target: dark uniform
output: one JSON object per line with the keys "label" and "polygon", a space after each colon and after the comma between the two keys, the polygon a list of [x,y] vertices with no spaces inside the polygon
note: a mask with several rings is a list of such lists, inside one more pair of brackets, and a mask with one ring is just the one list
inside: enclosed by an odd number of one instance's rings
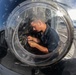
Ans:
{"label": "dark uniform", "polygon": [[59,37],[56,31],[53,29],[48,25],[47,26],[46,31],[44,33],[40,33],[40,37],[39,37],[41,42],[43,46],[48,48],[49,52],[51,52],[57,48],[59,41]]}

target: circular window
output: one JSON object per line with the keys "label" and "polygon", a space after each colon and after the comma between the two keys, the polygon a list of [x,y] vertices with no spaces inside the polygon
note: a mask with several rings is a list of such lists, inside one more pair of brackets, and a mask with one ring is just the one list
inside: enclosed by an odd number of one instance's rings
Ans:
{"label": "circular window", "polygon": [[[73,40],[73,29],[71,21],[68,14],[67,13],[67,12],[56,3],[52,1],[26,1],[24,2],[19,5],[13,10],[11,14],[8,18],[6,28],[5,34],[7,42],[10,48],[10,49],[14,54],[21,62],[26,63],[32,66],[46,66],[51,64],[55,64],[53,63],[57,62],[64,57],[69,50]],[[31,47],[28,42],[28,36],[31,36],[37,38],[41,41],[39,34],[38,34],[39,32],[33,31],[33,28],[31,23],[35,20],[36,20],[35,23],[38,20],[42,21],[42,22],[47,25],[45,26],[50,26],[47,28],[51,28],[59,37],[59,41],[56,43],[58,43],[57,47],[55,47],[52,51],[48,53],[44,53],[40,51],[36,48]],[[49,41],[48,38],[51,36],[49,35],[47,39],[47,41]],[[43,33],[40,30],[40,32],[42,35]],[[50,30],[49,33],[51,33]],[[44,42],[46,42],[45,39]],[[43,42],[39,43],[42,44],[42,43]],[[58,36],[54,37],[55,38]],[[66,38],[63,37],[65,36]],[[43,46],[44,48],[44,45]],[[45,46],[46,48],[46,45]]]}

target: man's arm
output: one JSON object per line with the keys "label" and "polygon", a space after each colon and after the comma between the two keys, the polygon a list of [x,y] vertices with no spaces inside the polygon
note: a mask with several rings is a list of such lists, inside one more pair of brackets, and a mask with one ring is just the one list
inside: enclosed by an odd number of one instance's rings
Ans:
{"label": "man's arm", "polygon": [[48,53],[48,49],[45,47],[38,44],[36,44],[36,47],[34,48],[36,48],[42,52],[44,53]]}
{"label": "man's arm", "polygon": [[44,47],[33,41],[28,41],[28,42],[31,48],[32,47],[39,49],[38,50],[44,53],[48,53],[48,49],[45,47]]}

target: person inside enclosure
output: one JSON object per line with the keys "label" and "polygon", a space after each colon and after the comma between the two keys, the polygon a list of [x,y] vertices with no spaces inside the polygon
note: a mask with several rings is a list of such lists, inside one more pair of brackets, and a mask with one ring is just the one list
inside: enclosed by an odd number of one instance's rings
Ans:
{"label": "person inside enclosure", "polygon": [[27,37],[28,43],[30,47],[35,48],[42,52],[46,54],[50,52],[51,52],[56,49],[60,40],[58,35],[56,31],[50,27],[51,26],[47,24],[40,20],[35,20],[31,22],[31,27],[34,29],[32,30],[38,32],[37,35],[39,37],[35,37],[30,35]]}

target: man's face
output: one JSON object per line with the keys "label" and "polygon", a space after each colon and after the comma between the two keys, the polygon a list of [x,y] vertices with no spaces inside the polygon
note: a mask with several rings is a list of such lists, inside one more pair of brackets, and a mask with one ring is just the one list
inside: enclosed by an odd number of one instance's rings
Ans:
{"label": "man's face", "polygon": [[38,32],[42,30],[41,29],[39,21],[33,21],[31,24],[31,26],[34,28],[32,29]]}

